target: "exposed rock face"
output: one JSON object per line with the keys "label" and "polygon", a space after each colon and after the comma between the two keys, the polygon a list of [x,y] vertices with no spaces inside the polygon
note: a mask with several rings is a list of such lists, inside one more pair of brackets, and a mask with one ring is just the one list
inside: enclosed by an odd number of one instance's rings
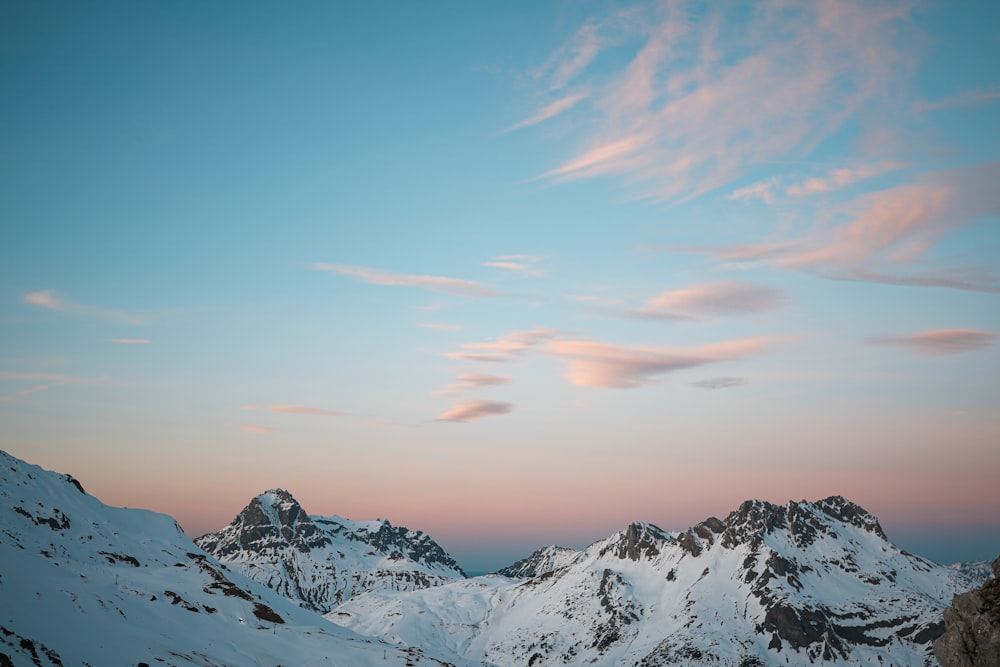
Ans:
{"label": "exposed rock face", "polygon": [[[329,619],[371,635],[428,646],[450,660],[539,667],[588,664],[657,667],[672,665],[754,667],[789,665],[936,667],[931,644],[944,630],[939,618],[953,595],[975,585],[967,575],[903,551],[888,541],[875,516],[839,495],[812,502],[802,501],[779,505],[759,500],[746,501],[724,518],[709,518],[679,533],[638,521],[579,552],[561,567],[543,570],[527,581],[448,584],[399,596],[388,593],[363,595],[337,608]],[[543,561],[546,554],[536,552],[527,561]]]}
{"label": "exposed rock face", "polygon": [[230,525],[220,531],[202,536],[195,543],[238,571],[308,608],[325,613],[354,596],[373,590],[407,591],[451,582],[466,577],[456,561],[425,533],[391,525],[387,520],[357,522],[337,517],[310,516],[289,492],[281,489],[272,489],[252,499]]}
{"label": "exposed rock face", "polygon": [[934,643],[934,652],[943,667],[995,667],[1000,664],[1000,557],[992,563],[993,578],[984,583],[981,588],[954,596],[951,606],[944,611],[945,633]]}
{"label": "exposed rock face", "polygon": [[517,579],[528,579],[546,574],[565,566],[569,563],[579,554],[578,550],[553,545],[538,549],[529,556],[497,571],[497,574]]}

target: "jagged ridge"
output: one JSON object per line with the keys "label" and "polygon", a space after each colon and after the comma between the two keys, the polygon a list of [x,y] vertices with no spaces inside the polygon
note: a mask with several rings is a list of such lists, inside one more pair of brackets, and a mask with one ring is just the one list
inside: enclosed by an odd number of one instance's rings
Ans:
{"label": "jagged ridge", "polygon": [[196,543],[222,561],[306,607],[324,613],[356,595],[375,590],[410,590],[448,583],[466,577],[458,563],[425,533],[394,526],[386,519],[358,523],[338,517],[309,516],[289,492],[273,488],[255,497],[225,529],[196,538]]}

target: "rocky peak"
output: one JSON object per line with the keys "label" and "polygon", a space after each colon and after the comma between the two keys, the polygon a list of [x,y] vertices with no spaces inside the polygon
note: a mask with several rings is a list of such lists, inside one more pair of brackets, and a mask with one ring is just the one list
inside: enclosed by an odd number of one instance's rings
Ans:
{"label": "rocky peak", "polygon": [[253,498],[228,527],[218,533],[206,535],[196,541],[200,546],[220,557],[243,550],[259,551],[290,546],[304,552],[330,543],[329,538],[318,528],[291,494],[283,489],[271,489]]}
{"label": "rocky peak", "polygon": [[738,509],[730,513],[724,521],[726,528],[722,535],[722,545],[731,548],[741,544],[748,544],[754,549],[759,548],[763,541],[763,536],[770,533],[776,529],[786,527],[786,515],[783,507],[778,506],[766,501],[756,500],[749,500],[743,502]]}
{"label": "rocky peak", "polygon": [[856,526],[874,534],[883,539],[887,538],[877,518],[866,510],[844,497],[837,495],[816,502],[815,506],[828,515],[840,521]]}
{"label": "rocky peak", "polygon": [[553,545],[540,548],[527,557],[497,571],[497,574],[513,578],[528,579],[543,575],[562,567],[572,559],[578,552],[573,549]]}
{"label": "rocky peak", "polygon": [[619,532],[605,548],[601,550],[601,555],[612,552],[617,558],[637,561],[641,558],[651,558],[660,554],[664,543],[675,540],[672,535],[652,524],[643,522],[633,522],[623,531]]}

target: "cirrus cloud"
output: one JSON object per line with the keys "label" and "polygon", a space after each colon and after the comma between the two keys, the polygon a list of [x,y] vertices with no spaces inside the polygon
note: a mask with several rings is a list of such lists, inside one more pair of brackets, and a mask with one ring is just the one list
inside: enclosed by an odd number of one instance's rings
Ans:
{"label": "cirrus cloud", "polygon": [[935,356],[953,355],[981,349],[991,346],[997,338],[995,333],[974,329],[944,329],[924,331],[907,335],[885,336],[867,338],[866,342],[876,345],[886,345],[904,348],[922,355]]}
{"label": "cirrus cloud", "polygon": [[513,405],[505,402],[495,401],[470,401],[456,405],[438,417],[435,421],[464,422],[475,421],[487,417],[508,414],[513,410]]}
{"label": "cirrus cloud", "polygon": [[85,316],[91,318],[125,322],[134,325],[144,324],[143,318],[135,314],[77,302],[57,295],[52,289],[25,293],[22,299],[27,303],[50,310]]}
{"label": "cirrus cloud", "polygon": [[484,284],[469,280],[441,276],[400,274],[375,268],[317,262],[310,265],[313,269],[341,274],[369,284],[392,286],[409,286],[436,292],[474,298],[493,297],[499,296],[497,292]]}
{"label": "cirrus cloud", "polygon": [[779,342],[776,338],[759,337],[737,340],[691,348],[671,348],[656,346],[637,346],[627,347],[590,340],[558,340],[550,342],[546,347],[547,353],[565,360],[567,364],[567,377],[574,385],[607,388],[635,388],[649,383],[661,375],[684,369],[693,368],[724,361],[739,359],[764,350]]}
{"label": "cirrus cloud", "polygon": [[557,330],[545,328],[536,328],[531,330],[515,331],[495,341],[482,343],[469,343],[461,345],[461,351],[444,353],[446,357],[456,360],[476,362],[501,363],[514,361],[529,349],[545,341],[555,338],[558,334]]}

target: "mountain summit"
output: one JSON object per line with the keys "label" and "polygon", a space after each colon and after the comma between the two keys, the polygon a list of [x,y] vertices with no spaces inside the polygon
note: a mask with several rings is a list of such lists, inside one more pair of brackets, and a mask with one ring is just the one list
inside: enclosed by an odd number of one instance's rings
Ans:
{"label": "mountain summit", "polygon": [[244,574],[308,608],[324,613],[356,595],[373,590],[406,591],[449,583],[466,577],[456,561],[425,533],[395,526],[383,519],[361,522],[335,517],[310,516],[288,491],[273,488],[253,498],[228,526],[198,538],[194,541],[206,551]]}
{"label": "mountain summit", "polygon": [[502,665],[527,664],[537,667],[573,664],[639,665],[728,665],[750,667],[789,665],[933,666],[932,641],[942,633],[941,614],[953,594],[972,586],[968,576],[900,550],[889,541],[875,516],[840,495],[812,502],[802,501],[779,505],[757,500],[746,501],[722,519],[711,517],[681,532],[670,532],[639,521],[575,554],[559,553],[559,564],[546,565],[554,558],[547,549],[500,572],[524,576],[537,564],[535,577],[522,581],[504,577],[482,578],[408,594],[370,594],[339,607],[330,619],[362,633],[421,646],[443,656]]}

